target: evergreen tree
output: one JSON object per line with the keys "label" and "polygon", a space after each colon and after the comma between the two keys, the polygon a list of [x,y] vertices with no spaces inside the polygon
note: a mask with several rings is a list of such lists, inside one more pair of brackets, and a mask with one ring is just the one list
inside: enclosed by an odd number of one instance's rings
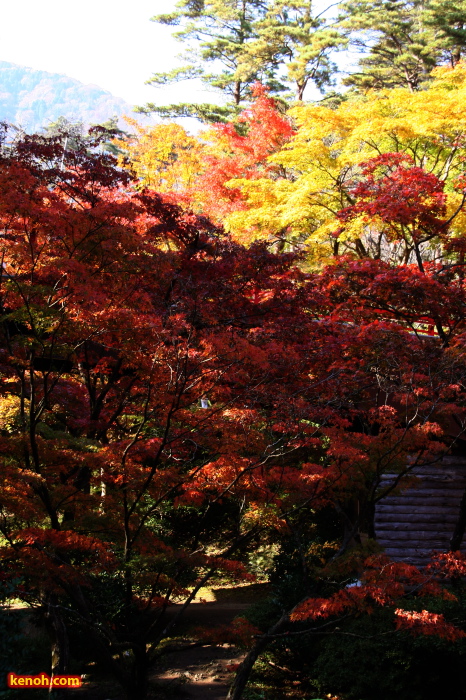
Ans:
{"label": "evergreen tree", "polygon": [[312,0],[198,0],[179,0],[176,12],[155,16],[152,20],[163,24],[182,27],[173,36],[191,47],[183,56],[190,60],[186,65],[168,72],[154,74],[148,83],[161,86],[198,77],[208,86],[222,91],[229,101],[225,106],[181,104],[158,107],[151,103],[138,109],[144,112],[154,112],[166,117],[195,116],[206,122],[225,121],[249,100],[253,83],[260,81],[275,95],[293,87],[296,98],[301,100],[310,80],[321,89],[330,84],[336,67],[329,59],[329,52],[345,42],[337,31],[326,26],[325,19],[313,13]]}
{"label": "evergreen tree", "polygon": [[262,63],[275,68],[278,73],[282,67],[286,66],[286,82],[293,86],[295,98],[303,100],[304,91],[311,80],[321,90],[332,82],[332,77],[338,68],[330,59],[329,53],[344,44],[345,40],[337,30],[329,27],[323,17],[325,10],[316,16],[313,12],[312,0],[272,0],[265,17],[258,25],[258,38],[246,46],[246,54],[242,60],[244,66],[258,66]]}
{"label": "evergreen tree", "polygon": [[359,70],[348,77],[344,83],[361,89],[406,86],[413,91],[419,88],[440,60],[441,52],[435,37],[435,30],[424,22],[424,0],[352,0],[341,5],[343,12],[340,25],[349,35],[351,44],[364,54],[359,63]]}
{"label": "evergreen tree", "polygon": [[47,139],[53,140],[59,138],[66,151],[75,150],[87,142],[92,147],[96,133],[100,132],[99,145],[99,149],[117,155],[123,152],[114,142],[117,137],[122,144],[130,135],[118,127],[118,115],[114,116],[99,124],[91,124],[91,133],[87,134],[83,121],[71,121],[62,115],[55,121],[42,128],[43,136]]}
{"label": "evergreen tree", "polygon": [[466,4],[465,0],[430,0],[425,10],[424,17],[427,26],[432,27],[437,31],[441,45],[442,57],[444,61],[453,67],[464,57],[466,48]]}
{"label": "evergreen tree", "polygon": [[358,70],[346,78],[345,83],[363,90],[371,88],[379,89],[403,86],[415,91],[429,80],[432,69],[446,63],[454,65],[461,59],[466,45],[466,3],[461,0],[379,0],[350,0],[339,5],[342,11],[339,24],[349,39],[351,45],[363,53]]}
{"label": "evergreen tree", "polygon": [[[228,97],[230,104],[225,108],[207,104],[200,105],[182,104],[159,107],[149,103],[143,110],[147,112],[156,112],[163,116],[171,117],[182,116],[197,116],[203,121],[225,121],[250,94],[250,86],[259,79],[267,81],[266,70],[261,66],[255,66],[246,71],[242,67],[241,76],[238,71],[239,64],[247,43],[255,37],[255,24],[264,16],[267,5],[266,1],[260,0],[181,0],[176,4],[177,10],[169,14],[156,15],[152,20],[162,24],[182,27],[173,34],[179,41],[197,45],[180,56],[190,61],[186,65],[168,72],[156,73],[146,82],[160,86],[200,77],[205,85],[221,90]],[[212,63],[212,71],[207,70]],[[220,65],[220,70],[216,70],[216,65]]]}
{"label": "evergreen tree", "polygon": [[72,149],[74,150],[79,142],[83,139],[85,132],[83,121],[72,121],[63,116],[61,116],[53,122],[42,128],[43,135],[47,138],[54,139],[58,137],[62,138],[62,143],[66,144],[65,148]]}

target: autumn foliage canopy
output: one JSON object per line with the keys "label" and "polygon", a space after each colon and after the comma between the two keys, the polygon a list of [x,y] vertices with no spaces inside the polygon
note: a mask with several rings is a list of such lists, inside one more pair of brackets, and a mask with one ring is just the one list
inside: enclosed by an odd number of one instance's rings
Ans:
{"label": "autumn foliage canopy", "polygon": [[[2,342],[0,347],[1,569],[4,581],[14,582],[17,597],[48,610],[56,632],[60,627],[55,610],[62,605],[88,632],[129,698],[144,698],[148,671],[178,619],[168,612],[173,600],[188,605],[202,586],[220,576],[253,581],[248,554],[260,543],[273,544],[293,532],[295,519],[333,510],[340,524],[340,536],[312,560],[314,577],[358,578],[361,585],[307,598],[292,610],[290,621],[316,621],[384,605],[393,608],[396,627],[455,640],[465,632],[435,613],[407,609],[406,596],[452,596],[445,582],[465,574],[462,554],[439,555],[425,572],[374,553],[374,510],[393,488],[384,486],[383,475],[396,473],[398,490],[413,483],[412,471],[417,465],[436,462],[463,438],[465,426],[465,302],[461,227],[465,187],[459,171],[449,181],[401,149],[366,155],[356,164],[343,106],[330,115],[341,127],[339,152],[330,156],[321,112],[314,107],[313,138],[320,139],[318,157],[334,169],[320,167],[320,205],[314,189],[298,223],[296,215],[310,167],[299,112],[294,126],[262,88],[256,85],[255,102],[234,124],[215,126],[197,146],[177,129],[154,131],[129,147],[135,158],[124,169],[100,147],[105,136],[98,130],[67,152],[60,137],[28,136],[13,142],[3,133],[0,180]],[[154,191],[144,179],[151,149],[162,132],[171,139]],[[198,171],[194,179],[183,166],[183,154]],[[333,190],[324,181],[333,171]],[[311,259],[316,246],[327,251]]]}

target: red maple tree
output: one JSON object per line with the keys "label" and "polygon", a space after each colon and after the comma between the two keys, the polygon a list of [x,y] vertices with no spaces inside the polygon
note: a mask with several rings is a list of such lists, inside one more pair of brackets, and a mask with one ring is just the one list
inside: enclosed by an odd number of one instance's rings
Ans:
{"label": "red maple tree", "polygon": [[[394,628],[419,634],[436,635],[452,641],[463,638],[466,632],[437,613],[417,609],[419,597],[434,596],[452,600],[451,577],[464,576],[464,556],[457,551],[464,537],[466,498],[462,502],[449,553],[438,556],[425,571],[410,565],[392,562],[384,555],[372,555],[359,536],[375,539],[374,521],[375,507],[394,489],[412,485],[411,472],[419,464],[439,463],[442,455],[465,437],[465,305],[463,240],[451,226],[464,204],[447,220],[444,184],[434,176],[410,165],[406,156],[388,153],[362,165],[361,175],[351,191],[355,202],[337,215],[343,225],[335,234],[338,238],[347,223],[361,216],[366,225],[366,235],[355,248],[356,255],[337,258],[334,264],[307,278],[308,312],[315,317],[310,352],[313,378],[319,381],[319,394],[311,399],[311,415],[328,441],[319,478],[321,505],[326,497],[341,519],[342,531],[336,552],[322,557],[327,563],[312,572],[314,590],[329,580],[342,582],[337,592],[324,597],[309,593],[259,637],[239,669],[229,697],[240,700],[255,660],[267,645],[288,632],[293,622],[307,625],[296,633],[327,633],[337,629],[342,618],[384,606],[393,609]],[[398,475],[387,489],[382,475]],[[357,577],[360,584],[347,588],[344,583]],[[438,255],[432,255],[429,246],[434,240]],[[303,539],[300,552],[309,544]]]}
{"label": "red maple tree", "polygon": [[[246,248],[232,242],[208,220],[185,211],[155,192],[137,192],[109,155],[100,151],[101,137],[97,131],[91,139],[66,152],[60,138],[30,137],[2,147],[0,180],[2,345],[0,349],[2,486],[0,530],[4,539],[0,552],[4,574],[21,583],[16,595],[40,607],[48,617],[53,646],[53,673],[66,671],[68,654],[65,618],[83,627],[91,637],[100,659],[107,664],[130,698],[145,698],[149,668],[163,652],[161,644],[201,587],[219,572],[247,579],[243,550],[259,539],[291,530],[294,514],[331,506],[342,522],[337,561],[366,533],[373,536],[373,507],[388,492],[380,486],[384,473],[396,471],[403,486],[416,464],[438,458],[462,432],[465,368],[462,349],[464,334],[462,277],[455,268],[430,265],[421,270],[374,260],[341,259],[322,273],[302,273],[297,256],[271,253],[263,243]],[[361,607],[374,595],[381,604],[396,604],[398,568],[383,568],[392,581],[385,601],[373,585],[370,591],[307,602],[296,614],[324,616],[349,599]],[[423,317],[436,320],[438,337],[425,336],[416,326]],[[242,685],[252,662],[270,636],[261,637],[242,671]],[[174,598],[184,603],[171,618],[167,611]],[[443,627],[444,621],[423,618],[420,623]],[[362,564],[364,571],[380,571],[372,560]],[[277,625],[289,624],[290,612]],[[452,433],[451,417],[460,423]]]}
{"label": "red maple tree", "polygon": [[203,210],[215,221],[221,221],[232,212],[247,208],[246,199],[240,188],[228,185],[229,181],[242,178],[252,180],[264,177],[277,175],[279,169],[269,161],[269,156],[280,149],[293,134],[294,130],[290,119],[281,111],[278,103],[268,95],[267,88],[256,82],[253,91],[253,99],[250,106],[241,112],[235,122],[213,125],[212,130],[213,137],[210,151],[204,159],[204,169],[196,178],[196,183],[188,195],[201,203]]}
{"label": "red maple tree", "polygon": [[314,430],[299,423],[304,410],[296,399],[307,383],[308,363],[301,350],[303,327],[309,323],[300,299],[304,279],[291,256],[274,256],[263,245],[246,249],[223,238],[211,223],[182,210],[155,193],[137,192],[109,155],[100,151],[100,133],[66,152],[60,138],[28,137],[3,147],[0,186],[0,216],[3,228],[1,293],[2,321],[1,373],[2,519],[2,565],[11,581],[21,581],[17,594],[46,613],[52,640],[54,673],[67,671],[68,647],[63,611],[90,634],[99,654],[132,699],[145,697],[148,671],[180,614],[167,620],[167,609],[174,598],[189,604],[201,586],[220,570],[238,578],[248,576],[242,563],[232,556],[262,532],[286,526],[283,516],[298,500],[281,494],[282,485],[306,499],[316,495],[312,469],[297,468],[283,455],[312,444]]}

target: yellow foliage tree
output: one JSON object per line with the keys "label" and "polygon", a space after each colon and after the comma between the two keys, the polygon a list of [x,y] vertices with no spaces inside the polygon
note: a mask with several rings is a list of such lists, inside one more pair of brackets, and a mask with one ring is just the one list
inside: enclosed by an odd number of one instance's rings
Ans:
{"label": "yellow foliage tree", "polygon": [[182,193],[191,188],[195,179],[202,169],[203,144],[200,140],[188,134],[184,128],[176,123],[166,123],[147,128],[143,127],[135,120],[126,117],[127,123],[133,128],[135,133],[126,141],[115,140],[116,145],[124,152],[122,163],[135,172],[142,185],[161,192],[169,192]]}
{"label": "yellow foliage tree", "polygon": [[335,109],[317,104],[304,105],[294,108],[291,112],[297,127],[295,135],[277,152],[269,156],[269,161],[280,169],[281,177],[231,180],[227,185],[241,191],[248,206],[229,215],[226,223],[233,235],[241,237],[243,231],[255,229],[256,237],[286,235],[287,240],[308,246],[313,263],[323,262],[332,255],[351,251],[360,256],[368,253],[365,241],[377,231],[378,221],[368,221],[367,216],[355,217],[348,223],[336,242],[335,231],[338,226],[337,211],[354,204],[351,192],[361,175],[361,163],[385,153],[404,153],[411,157],[413,166],[420,167],[444,181],[447,195],[447,218],[454,216],[452,231],[458,235],[465,231],[466,220],[462,209],[463,197],[454,187],[455,179],[463,172],[466,153],[466,64],[459,64],[453,69],[442,68],[434,70],[434,81],[428,89],[415,93],[403,88],[368,93],[364,96],[352,96]]}
{"label": "yellow foliage tree", "polygon": [[[121,162],[135,172],[143,186],[176,196],[176,202],[198,213],[209,216],[216,224],[223,224],[230,213],[249,207],[240,190],[225,185],[234,178],[252,179],[277,176],[279,168],[268,162],[268,157],[279,150],[294,132],[290,121],[261,84],[255,84],[254,89],[254,100],[248,108],[239,114],[235,121],[227,124],[215,124],[195,137],[191,136],[178,124],[170,123],[146,129],[134,121],[128,120],[135,131],[129,142],[119,141],[115,143],[125,152]],[[249,242],[248,231],[239,236],[243,242]]]}

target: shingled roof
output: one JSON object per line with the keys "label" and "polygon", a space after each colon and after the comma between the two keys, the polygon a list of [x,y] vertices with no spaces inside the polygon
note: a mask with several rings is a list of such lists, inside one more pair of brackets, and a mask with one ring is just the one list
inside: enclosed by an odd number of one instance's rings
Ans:
{"label": "shingled roof", "polygon": [[[407,562],[420,566],[425,565],[429,560],[432,551],[448,551],[453,533],[459,517],[461,501],[466,488],[466,459],[462,457],[445,457],[440,463],[428,466],[417,467],[413,472],[418,478],[417,484],[396,495],[388,496],[376,505],[375,528],[377,540],[393,560]],[[381,485],[386,487],[395,480],[396,475],[386,475]],[[466,538],[464,538],[460,550],[466,553]]]}

